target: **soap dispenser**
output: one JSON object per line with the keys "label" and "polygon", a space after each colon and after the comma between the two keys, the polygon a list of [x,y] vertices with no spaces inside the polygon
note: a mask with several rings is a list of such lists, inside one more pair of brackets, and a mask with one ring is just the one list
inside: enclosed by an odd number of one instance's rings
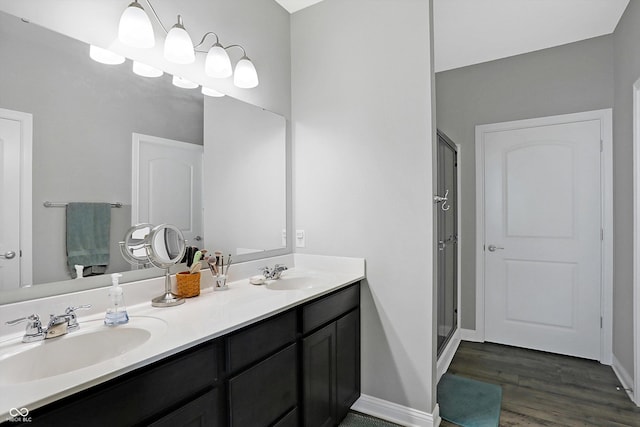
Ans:
{"label": "soap dispenser", "polygon": [[107,310],[104,321],[104,324],[110,326],[125,324],[129,321],[129,319],[124,302],[123,291],[119,284],[119,279],[123,275],[118,273],[111,274],[112,284],[111,288],[109,290],[109,295],[111,302],[111,306]]}

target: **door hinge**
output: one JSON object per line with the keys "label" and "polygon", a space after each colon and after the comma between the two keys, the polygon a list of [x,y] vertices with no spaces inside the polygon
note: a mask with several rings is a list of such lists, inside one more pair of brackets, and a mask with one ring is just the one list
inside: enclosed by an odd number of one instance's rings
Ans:
{"label": "door hinge", "polygon": [[600,143],[600,152],[603,152],[603,141],[601,138]]}
{"label": "door hinge", "polygon": [[604,318],[600,317],[600,327],[602,330],[603,326],[603,319]]}
{"label": "door hinge", "polygon": [[601,229],[601,241],[605,240],[604,239],[604,232],[602,228]]}

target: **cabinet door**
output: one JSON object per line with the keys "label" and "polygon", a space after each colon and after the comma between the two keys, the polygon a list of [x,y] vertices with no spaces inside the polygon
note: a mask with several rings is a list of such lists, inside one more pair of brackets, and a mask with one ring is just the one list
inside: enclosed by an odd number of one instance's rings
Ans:
{"label": "cabinet door", "polygon": [[336,379],[336,323],[333,322],[303,339],[303,387],[304,427],[318,427],[331,426],[335,425]]}
{"label": "cabinet door", "polygon": [[336,393],[337,415],[337,422],[340,422],[347,414],[350,408],[360,396],[360,310],[357,309],[337,320],[336,324],[337,334],[337,389]]}
{"label": "cabinet door", "polygon": [[229,380],[229,394],[231,427],[259,427],[271,425],[279,418],[296,406],[298,399],[297,376],[297,344],[293,344],[279,352]]}
{"label": "cabinet door", "polygon": [[219,393],[218,389],[214,389],[174,411],[149,426],[153,427],[223,427],[225,423],[224,415],[224,406],[219,397]]}

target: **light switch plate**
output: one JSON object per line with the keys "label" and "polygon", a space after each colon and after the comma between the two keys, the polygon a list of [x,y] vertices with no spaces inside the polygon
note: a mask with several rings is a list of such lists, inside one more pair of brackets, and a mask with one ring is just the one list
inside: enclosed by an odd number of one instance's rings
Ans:
{"label": "light switch plate", "polygon": [[305,246],[305,231],[303,230],[296,230],[296,247],[300,248],[304,248]]}

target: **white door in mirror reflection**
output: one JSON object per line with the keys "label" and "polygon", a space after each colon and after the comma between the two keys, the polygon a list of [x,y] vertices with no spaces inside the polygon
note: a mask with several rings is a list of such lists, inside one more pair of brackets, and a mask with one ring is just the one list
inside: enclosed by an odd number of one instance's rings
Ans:
{"label": "white door in mirror reflection", "polygon": [[203,235],[202,192],[202,176],[203,146],[194,144],[134,133],[133,137],[132,224],[149,223],[156,225],[166,223],[175,225],[180,229],[189,245],[204,247],[204,240],[197,241],[196,237]]}
{"label": "white door in mirror reflection", "polygon": [[[24,234],[22,240],[31,242],[31,150],[32,118],[30,114],[0,109],[0,290],[8,290],[31,285],[31,244],[24,248],[21,246],[21,230]],[[28,258],[26,264],[20,255],[22,250]]]}

